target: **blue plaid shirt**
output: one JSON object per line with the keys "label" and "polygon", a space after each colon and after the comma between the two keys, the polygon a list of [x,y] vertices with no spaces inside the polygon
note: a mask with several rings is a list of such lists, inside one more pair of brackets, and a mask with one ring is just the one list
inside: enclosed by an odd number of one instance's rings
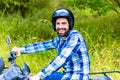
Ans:
{"label": "blue plaid shirt", "polygon": [[82,36],[79,32],[75,30],[71,30],[68,35],[66,39],[64,40],[61,36],[57,36],[59,37],[53,39],[46,42],[40,42],[33,44],[28,45],[23,48],[22,49],[22,53],[27,53],[38,52],[51,49],[55,49],[56,48],[58,52],[58,54],[56,58],[47,66],[41,71],[37,74],[41,79],[45,79],[46,77],[50,75],[54,72],[58,70],[59,68],[63,67],[64,69],[64,75],[61,80],[89,80],[90,64],[90,62],[88,52],[85,41],[84,40]]}

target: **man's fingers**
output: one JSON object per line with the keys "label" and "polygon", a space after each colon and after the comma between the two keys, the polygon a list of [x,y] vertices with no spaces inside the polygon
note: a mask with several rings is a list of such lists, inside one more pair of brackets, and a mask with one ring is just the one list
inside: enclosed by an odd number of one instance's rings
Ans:
{"label": "man's fingers", "polygon": [[39,80],[41,79],[37,76],[31,76],[30,75],[29,80]]}
{"label": "man's fingers", "polygon": [[11,50],[15,52],[16,52],[16,56],[20,56],[21,52],[20,53],[20,48],[15,47]]}

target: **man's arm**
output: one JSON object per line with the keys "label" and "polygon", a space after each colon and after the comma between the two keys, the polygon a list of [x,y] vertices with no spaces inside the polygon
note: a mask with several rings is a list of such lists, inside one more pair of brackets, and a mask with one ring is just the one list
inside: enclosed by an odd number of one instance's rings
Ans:
{"label": "man's arm", "polygon": [[56,40],[54,39],[52,40],[50,40],[46,42],[39,42],[32,44],[30,44],[26,46],[20,48],[16,47],[13,48],[12,51],[15,51],[18,57],[20,54],[27,54],[35,52],[40,52],[46,50],[52,49],[56,47],[54,43],[55,43]]}

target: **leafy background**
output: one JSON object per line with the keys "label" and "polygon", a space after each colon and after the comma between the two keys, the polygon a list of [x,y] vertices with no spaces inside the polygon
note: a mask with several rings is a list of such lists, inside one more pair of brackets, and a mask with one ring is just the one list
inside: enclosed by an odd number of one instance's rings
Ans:
{"label": "leafy background", "polygon": [[[74,13],[75,19],[75,24],[74,29],[78,30],[82,34],[86,41],[88,48],[90,57],[91,65],[91,72],[110,71],[116,70],[120,70],[120,4],[119,6],[120,2],[119,0],[53,0],[45,0],[47,1],[41,0],[0,0],[0,53],[1,51],[0,55],[5,61],[5,63],[8,67],[10,64],[7,60],[10,51],[14,46],[22,47],[28,44],[34,43],[40,41],[45,41],[53,38],[57,36],[55,32],[53,31],[51,23],[51,17],[54,10],[61,7],[65,7],[69,9]],[[31,74],[35,74],[42,70],[45,66],[49,64],[49,63],[57,54],[56,50],[51,50],[47,51],[35,53],[28,55],[21,55],[21,56],[17,58],[16,62],[18,65],[22,67],[23,62],[25,62],[29,65],[31,70]],[[120,78],[120,74],[118,73],[114,73],[112,74],[108,74],[114,78],[112,79],[119,80]],[[7,44],[6,39],[9,34],[11,37],[11,41],[10,50],[9,49]],[[62,72],[63,69],[58,70]],[[96,75],[91,75],[91,77],[95,76]]]}

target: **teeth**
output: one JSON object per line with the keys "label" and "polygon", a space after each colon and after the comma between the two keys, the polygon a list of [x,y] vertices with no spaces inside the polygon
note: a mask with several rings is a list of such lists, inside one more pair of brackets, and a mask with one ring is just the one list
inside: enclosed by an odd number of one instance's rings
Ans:
{"label": "teeth", "polygon": [[63,32],[65,30],[59,30],[59,32]]}

